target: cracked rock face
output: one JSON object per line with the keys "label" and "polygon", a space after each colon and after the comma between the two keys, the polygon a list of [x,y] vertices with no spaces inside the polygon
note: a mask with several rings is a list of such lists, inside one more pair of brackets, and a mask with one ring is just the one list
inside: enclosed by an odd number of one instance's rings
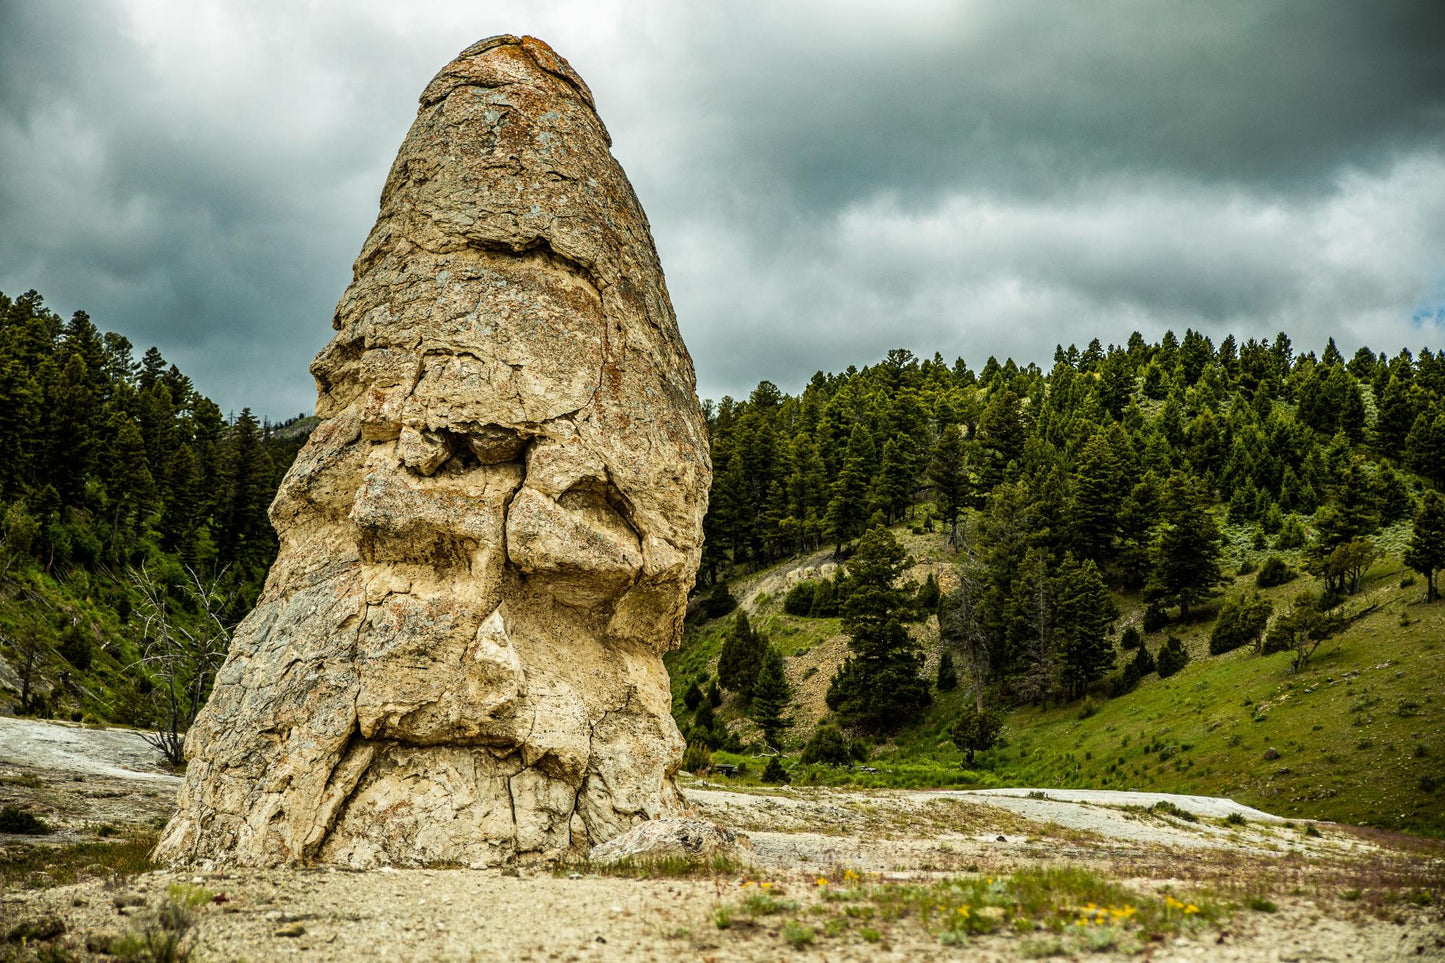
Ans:
{"label": "cracked rock face", "polygon": [[210,701],[187,739],[188,769],[177,814],[161,838],[162,859],[262,865],[315,862],[359,866],[455,863],[473,866],[585,851],[642,821],[682,811],[673,776],[682,753],[661,656],[680,639],[685,602],[699,559],[710,468],[691,362],[681,341],[649,229],[583,81],[544,42],[499,36],[466,49],[431,82],[383,190],[381,210],[335,316],[336,335],[314,362],[320,422],[282,485],[270,512],[282,546],[257,607],[241,625]]}

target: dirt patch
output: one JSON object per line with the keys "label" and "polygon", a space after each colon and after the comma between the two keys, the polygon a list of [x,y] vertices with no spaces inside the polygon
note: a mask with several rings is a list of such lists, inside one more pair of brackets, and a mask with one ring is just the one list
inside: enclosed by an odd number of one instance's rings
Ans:
{"label": "dirt patch", "polygon": [[[1099,957],[1145,954],[1152,960],[1197,960],[1445,958],[1445,846],[1408,837],[1351,832],[1326,824],[1288,827],[1262,813],[1242,824],[1203,814],[1193,822],[1120,799],[1066,799],[1063,791],[1019,795],[803,788],[741,792],[698,783],[686,791],[698,813],[750,833],[756,863],[733,871],[634,879],[600,875],[587,868],[520,867],[502,871],[417,869],[352,872],[323,869],[203,872],[79,867],[74,884],[41,887],[38,878],[12,882],[0,894],[6,918],[13,923],[53,916],[66,930],[52,940],[89,959],[119,935],[174,924],[182,943],[207,959],[588,960],[776,960],[800,949],[832,960],[929,959],[965,951],[969,959],[1000,960],[1055,950],[1077,958],[1090,945],[1072,914],[1097,912],[1061,899],[1030,916],[996,921],[991,933],[947,929],[937,911],[916,896],[933,888],[1003,886],[1020,875],[1080,874],[1133,900],[1188,909],[1196,901],[1209,912],[1161,932],[1120,923],[1117,941]],[[0,791],[41,809],[78,837],[103,818],[136,825],[154,822],[171,810],[171,784],[140,773],[130,779],[52,771],[0,757]],[[107,736],[78,735],[62,758],[96,752],[104,763]],[[0,843],[7,854],[36,843],[11,839]],[[1229,801],[1195,799],[1200,813]]]}

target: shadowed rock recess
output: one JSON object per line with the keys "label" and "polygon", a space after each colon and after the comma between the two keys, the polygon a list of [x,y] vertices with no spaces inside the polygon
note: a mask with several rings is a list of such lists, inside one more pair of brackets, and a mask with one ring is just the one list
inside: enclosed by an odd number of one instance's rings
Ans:
{"label": "shadowed rock recess", "polygon": [[157,850],[164,860],[269,865],[314,862],[358,867],[446,863],[480,866],[577,852],[684,807],[673,780],[684,744],[673,721],[662,654],[679,642],[686,598],[697,566],[711,468],[691,361],[680,338],[650,230],[583,80],[541,40],[503,35],[472,45],[432,80],[385,184],[379,213],[333,321],[337,333],[314,361],[320,423],[281,486],[270,513],[282,546],[257,607],[241,625],[210,701],[187,738],[188,768],[179,804]]}

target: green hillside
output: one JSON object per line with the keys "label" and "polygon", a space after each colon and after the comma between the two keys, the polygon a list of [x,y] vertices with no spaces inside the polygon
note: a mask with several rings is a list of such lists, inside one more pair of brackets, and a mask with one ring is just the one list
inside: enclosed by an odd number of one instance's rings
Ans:
{"label": "green hillside", "polygon": [[[1346,608],[1372,611],[1320,646],[1303,672],[1291,673],[1289,653],[1258,656],[1248,647],[1211,657],[1207,638],[1221,603],[1255,588],[1255,574],[1234,576],[1222,594],[1191,622],[1144,635],[1144,644],[1154,651],[1171,632],[1183,640],[1192,657],[1184,669],[1166,680],[1150,675],[1130,694],[1108,699],[1106,691],[1048,707],[1016,706],[1007,713],[1003,744],[980,755],[972,771],[949,739],[949,729],[971,690],[939,693],[923,716],[874,746],[866,765],[879,771],[799,764],[798,751],[826,709],[818,699],[795,698],[796,729],[784,748],[795,781],[878,786],[1018,786],[1159,791],[1222,796],[1289,817],[1331,820],[1445,836],[1445,603],[1423,604],[1423,586],[1394,557],[1372,567]],[[755,589],[780,584],[797,561],[756,572],[732,585],[753,622],[784,650],[795,691],[807,689],[807,668],[823,664],[813,675],[826,674],[847,654],[838,619],[795,618],[782,613],[781,598]],[[669,655],[678,722],[686,733],[694,724],[681,696],[693,680],[715,678],[717,656],[735,616],[690,622],[681,649]],[[735,696],[729,696],[717,713],[741,739],[740,752],[717,752],[716,760],[748,765],[750,782],[761,772],[757,734]],[[948,573],[958,557],[941,536],[917,536],[898,530],[918,562],[913,573]],[[1118,630],[1140,623],[1144,605],[1137,595],[1118,595]],[[1312,580],[1304,576],[1260,593],[1282,607]],[[915,627],[934,668],[940,648],[936,618]],[[1256,563],[1274,553],[1298,567],[1301,553],[1243,548],[1238,556]],[[1407,526],[1397,526],[1379,535],[1385,545],[1397,544]]]}

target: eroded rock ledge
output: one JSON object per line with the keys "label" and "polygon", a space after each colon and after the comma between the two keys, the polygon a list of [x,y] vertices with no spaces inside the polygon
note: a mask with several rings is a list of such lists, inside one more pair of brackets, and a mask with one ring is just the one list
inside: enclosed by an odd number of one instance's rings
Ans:
{"label": "eroded rock ledge", "polygon": [[270,865],[316,861],[357,867],[451,863],[474,866],[585,851],[642,821],[682,809],[673,778],[682,751],[660,655],[679,641],[685,600],[698,563],[710,468],[691,362],[679,335],[649,228],[583,80],[541,40],[503,36],[469,47],[429,84],[382,193],[381,208],[334,318],[335,336],[314,361],[320,422],[270,508],[282,546],[258,606],[240,627],[210,701],[186,741],[190,762],[179,807],[157,850],[164,860]]}

